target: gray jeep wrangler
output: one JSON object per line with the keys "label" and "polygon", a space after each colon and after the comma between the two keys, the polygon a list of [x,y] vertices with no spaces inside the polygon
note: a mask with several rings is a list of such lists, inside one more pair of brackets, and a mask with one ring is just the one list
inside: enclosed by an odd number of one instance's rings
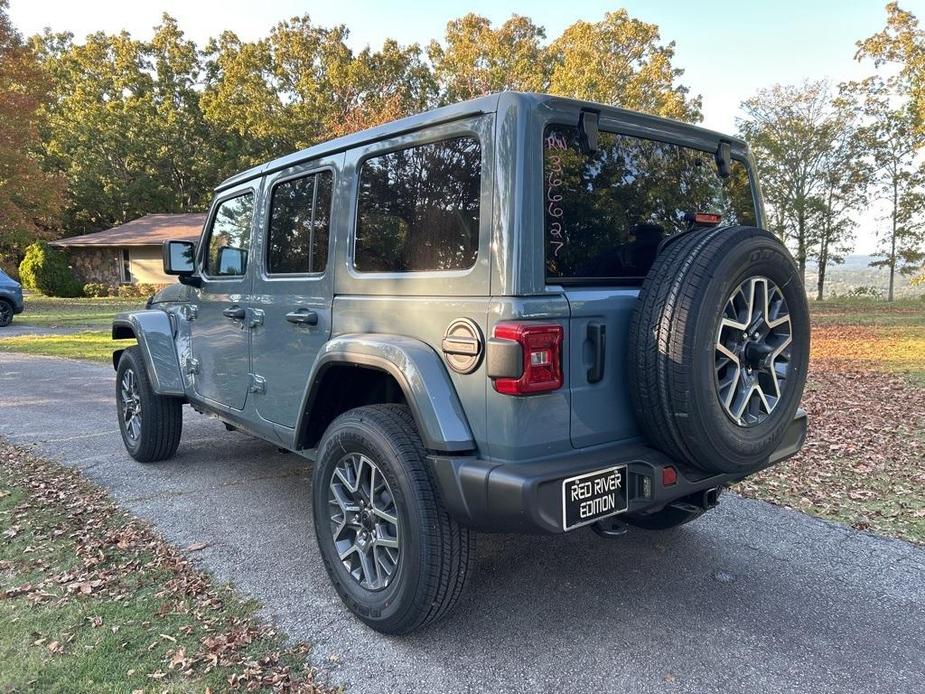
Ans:
{"label": "gray jeep wrangler", "polygon": [[138,462],[163,461],[178,450],[184,405],[314,461],[312,493],[315,536],[329,576],[346,605],[374,630],[405,633],[444,616],[460,596],[472,561],[474,531],[559,533],[587,526],[608,537],[630,525],[659,530],[687,523],[714,506],[723,487],[798,452],[806,435],[806,418],[799,405],[808,366],[809,326],[806,299],[798,271],[784,246],[766,230],[755,169],[744,142],[697,127],[592,103],[532,94],[502,93],[438,109],[308,148],[231,177],[219,186],[199,243],[165,243],[164,268],[180,280],[150,299],[147,309],[116,316],[112,337],[138,343],[113,355],[119,420],[125,447]]}

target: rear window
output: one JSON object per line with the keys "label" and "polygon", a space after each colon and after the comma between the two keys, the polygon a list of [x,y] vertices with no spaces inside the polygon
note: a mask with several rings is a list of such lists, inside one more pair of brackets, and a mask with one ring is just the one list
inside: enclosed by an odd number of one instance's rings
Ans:
{"label": "rear window", "polygon": [[600,131],[598,151],[588,155],[580,152],[577,127],[548,126],[544,139],[545,251],[547,281],[572,283],[641,280],[651,267],[661,240],[691,227],[693,215],[700,213],[720,214],[722,224],[756,224],[754,203],[746,166],[738,161],[731,162],[731,175],[725,179],[719,178],[713,153],[659,141]]}
{"label": "rear window", "polygon": [[368,159],[361,167],[353,265],[360,271],[397,273],[469,269],[475,264],[478,249],[481,166],[481,150],[478,140],[472,137],[460,137],[391,152]]}

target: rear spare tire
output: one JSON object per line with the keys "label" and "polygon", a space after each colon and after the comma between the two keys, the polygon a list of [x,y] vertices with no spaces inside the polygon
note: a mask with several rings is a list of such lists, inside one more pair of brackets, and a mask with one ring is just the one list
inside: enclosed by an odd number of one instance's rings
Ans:
{"label": "rear spare tire", "polygon": [[688,232],[669,241],[660,252],[643,285],[630,330],[630,392],[641,428],[651,444],[676,460],[709,472],[750,473],[768,464],[770,456],[781,442],[800,404],[808,366],[810,329],[806,297],[797,267],[783,244],[766,230],[739,226]]}

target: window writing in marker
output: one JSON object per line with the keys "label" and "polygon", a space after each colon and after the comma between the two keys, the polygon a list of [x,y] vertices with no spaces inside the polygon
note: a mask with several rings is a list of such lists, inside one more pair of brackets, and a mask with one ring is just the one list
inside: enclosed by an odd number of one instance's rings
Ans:
{"label": "window writing in marker", "polygon": [[564,232],[563,210],[560,204],[563,197],[559,191],[562,183],[563,164],[561,154],[551,152],[568,150],[568,145],[563,135],[555,131],[550,131],[545,140],[545,146],[547,151],[546,162],[546,214],[550,219],[548,223],[548,239],[553,258],[557,257],[562,248],[567,244],[567,238]]}

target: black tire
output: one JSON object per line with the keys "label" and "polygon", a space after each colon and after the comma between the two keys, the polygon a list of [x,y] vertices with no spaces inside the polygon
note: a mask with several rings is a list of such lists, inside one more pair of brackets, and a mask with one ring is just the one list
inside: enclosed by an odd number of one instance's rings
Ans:
{"label": "black tire", "polygon": [[[178,447],[182,431],[182,401],[178,398],[159,395],[152,388],[138,346],[132,346],[121,354],[117,370],[116,387],[117,414],[123,441],[128,452],[135,460],[145,463],[164,460],[173,456]],[[136,431],[130,426],[126,412],[126,398],[122,392],[127,378],[135,378],[140,423]]]}
{"label": "black tire", "polygon": [[0,327],[6,327],[12,322],[14,313],[13,310],[13,305],[8,301],[4,299],[0,299]]}
{"label": "black tire", "polygon": [[[783,244],[768,232],[754,227],[728,227],[691,232],[673,240],[662,249],[643,285],[631,325],[629,382],[632,401],[642,430],[650,443],[677,461],[711,472],[747,474],[768,465],[769,457],[781,441],[800,404],[808,366],[810,329],[807,300],[797,267]],[[733,420],[720,400],[714,351],[727,302],[738,287],[752,278],[766,278],[780,289],[789,310],[791,338],[787,376],[772,411],[761,421],[748,426]]]}
{"label": "black tire", "polygon": [[[389,634],[408,633],[445,616],[460,597],[468,576],[470,560],[474,550],[474,535],[451,518],[444,509],[430,474],[425,450],[408,407],[396,405],[373,405],[354,409],[341,415],[329,426],[320,443],[313,478],[313,509],[315,533],[326,570],[342,600],[353,613],[376,631]],[[385,478],[389,500],[397,511],[398,561],[387,584],[375,590],[369,589],[345,567],[335,546],[335,529],[343,527],[331,517],[331,508],[336,516],[340,509],[331,499],[331,484],[337,465],[356,455],[368,457]]]}

